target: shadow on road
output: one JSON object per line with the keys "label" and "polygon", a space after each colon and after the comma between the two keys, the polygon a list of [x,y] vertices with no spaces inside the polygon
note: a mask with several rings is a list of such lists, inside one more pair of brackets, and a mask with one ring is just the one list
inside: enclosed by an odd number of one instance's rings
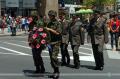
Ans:
{"label": "shadow on road", "polygon": [[94,70],[95,66],[90,66],[86,65],[82,65],[80,66],[85,68]]}
{"label": "shadow on road", "polygon": [[38,73],[39,74],[34,73],[34,70],[23,70],[25,76],[30,77],[41,77],[46,78],[50,78],[51,74],[52,76],[53,74],[49,72],[45,72],[44,74]]}

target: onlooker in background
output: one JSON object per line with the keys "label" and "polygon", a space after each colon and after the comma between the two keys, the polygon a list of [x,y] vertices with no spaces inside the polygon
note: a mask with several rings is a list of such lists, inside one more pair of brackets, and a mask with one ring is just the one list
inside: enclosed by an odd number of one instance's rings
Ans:
{"label": "onlooker in background", "polygon": [[2,23],[3,25],[2,17],[1,15],[0,18],[0,27],[2,30]]}
{"label": "onlooker in background", "polygon": [[2,33],[4,33],[4,29],[6,28],[6,17],[3,17],[2,22],[2,29],[1,27]]}
{"label": "onlooker in background", "polygon": [[17,22],[16,22],[15,18],[13,18],[12,25],[12,35],[10,36],[16,36],[16,26]]}
{"label": "onlooker in background", "polygon": [[9,17],[7,21],[8,33],[12,32],[11,31],[12,23],[12,17]]}
{"label": "onlooker in background", "polygon": [[[111,46],[113,51],[119,50],[118,49],[118,42],[119,34],[119,30],[120,26],[119,28],[120,24],[120,23],[117,17],[117,15],[113,15],[109,22],[109,29],[111,37]],[[114,45],[114,40],[115,42],[115,48]]]}
{"label": "onlooker in background", "polygon": [[26,30],[25,29],[25,17],[22,17],[21,20],[22,27],[22,31]]}
{"label": "onlooker in background", "polygon": [[24,27],[25,31],[25,34],[28,32],[29,28],[28,29],[29,23],[27,16],[25,19],[25,29]]}
{"label": "onlooker in background", "polygon": [[20,22],[20,18],[18,16],[16,19],[16,31],[19,32],[21,31]]}

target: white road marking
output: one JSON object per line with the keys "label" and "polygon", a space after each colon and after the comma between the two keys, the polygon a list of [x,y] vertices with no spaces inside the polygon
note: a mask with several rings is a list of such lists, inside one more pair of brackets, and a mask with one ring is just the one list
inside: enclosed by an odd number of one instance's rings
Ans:
{"label": "white road marking", "polygon": [[82,47],[78,47],[86,50],[88,50],[92,51],[92,49],[90,48]]}
{"label": "white road marking", "polygon": [[[79,54],[90,55],[90,56],[94,54],[90,54],[82,52],[78,52]],[[70,48],[68,51],[72,52],[72,50]]]}
{"label": "white road marking", "polygon": [[[30,49],[32,49],[30,47],[17,44],[7,42],[3,42],[3,43],[16,46],[25,48]],[[92,55],[94,54],[83,53],[85,52],[78,52],[81,54],[88,55]],[[92,51],[92,49],[83,47],[80,48]],[[48,53],[49,53],[49,52],[45,50],[42,52]],[[68,49],[68,51],[73,51],[70,49]],[[59,55],[60,57],[60,54]]]}
{"label": "white road marking", "polygon": [[23,55],[30,55],[25,53],[24,53],[14,50],[8,48],[2,47],[0,45],[0,49],[2,49],[12,52]]}
{"label": "white road marking", "polygon": [[[85,52],[79,52],[80,54],[89,55],[87,56],[80,56],[80,60],[87,61],[88,61],[94,62],[94,59],[93,54],[83,53]],[[10,49],[4,47],[0,47],[2,49],[7,50],[12,52],[17,53],[21,55],[31,56],[33,55],[23,53],[21,52]],[[17,44],[6,42],[1,42],[5,44],[21,47],[23,48],[32,49],[30,47]],[[83,49],[92,51],[92,49],[83,47],[79,47]],[[49,53],[48,50],[45,50],[42,52]],[[57,55],[60,56],[57,58],[61,58],[61,54]],[[71,56],[70,59],[73,60],[73,56]],[[50,56],[44,56],[42,57],[47,57],[48,58]],[[72,51],[70,48],[68,51]],[[6,54],[7,54],[7,53],[6,52]],[[9,54],[9,53],[8,52],[8,54]]]}
{"label": "white road marking", "polygon": [[[4,53],[0,52],[1,55],[21,55],[21,54],[9,53]],[[22,54],[22,56],[23,56],[23,55]],[[26,56],[26,55],[25,54],[25,56]],[[27,56],[28,56],[28,55],[27,54]]]}
{"label": "white road marking", "polygon": [[87,45],[85,46],[91,46],[91,44],[87,43],[89,44],[85,43],[83,46]]}
{"label": "white road marking", "polygon": [[[94,57],[92,56],[79,56],[81,61],[86,61],[95,62]],[[41,56],[44,58],[49,58],[49,56]],[[73,60],[73,56],[70,56],[70,59]],[[61,59],[61,56],[58,56],[59,59]]]}
{"label": "white road marking", "polygon": [[[80,46],[81,47],[78,47],[83,49],[92,51],[92,48],[88,48]],[[68,46],[72,47],[69,45],[68,45]],[[86,43],[86,45],[87,45],[87,44]]]}
{"label": "white road marking", "polygon": [[17,44],[7,42],[3,42],[3,43],[16,46],[25,48],[30,49],[32,49],[30,47]]}

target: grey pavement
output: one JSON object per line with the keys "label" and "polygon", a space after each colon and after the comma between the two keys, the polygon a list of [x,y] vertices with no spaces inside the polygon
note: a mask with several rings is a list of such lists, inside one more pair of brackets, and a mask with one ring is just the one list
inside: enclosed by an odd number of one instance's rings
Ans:
{"label": "grey pavement", "polygon": [[[8,29],[6,27],[3,34],[1,31],[1,28],[0,31],[0,36],[10,36],[11,35],[11,31],[10,33],[8,33]],[[21,35],[26,33],[23,31],[19,31],[21,32],[16,32],[16,35]]]}
{"label": "grey pavement", "polygon": [[[47,76],[53,72],[53,69],[51,68],[49,55],[47,49],[42,52],[42,55],[44,62],[46,70],[46,74],[44,76],[38,75],[34,75],[33,72],[35,69],[33,61],[32,56],[31,48],[28,45],[27,40],[27,36],[23,35],[22,36],[18,36],[12,37],[10,36],[0,37],[0,79],[51,79]],[[61,66],[60,69],[60,78],[58,79],[119,79],[120,75],[120,52],[118,51],[111,51],[110,44],[105,45],[104,55],[105,63],[105,67],[103,71],[93,70],[93,69],[95,65],[94,57],[92,53],[91,45],[87,43],[79,48],[80,61],[81,65],[80,69],[76,69],[69,67]],[[68,48],[71,58],[71,67],[73,64],[73,56],[71,48],[71,47],[69,44]],[[61,54],[59,54],[59,60],[61,60]]]}

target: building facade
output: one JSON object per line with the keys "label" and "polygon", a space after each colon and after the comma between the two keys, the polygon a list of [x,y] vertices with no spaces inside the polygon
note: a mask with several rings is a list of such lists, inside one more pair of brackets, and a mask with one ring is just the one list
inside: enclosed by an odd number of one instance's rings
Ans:
{"label": "building facade", "polygon": [[[6,14],[13,16],[21,16],[22,15],[23,16],[27,16],[31,15],[32,12],[36,11],[36,9],[35,4],[37,0],[0,0],[0,8],[1,12],[0,12],[2,16]],[[60,3],[60,1],[64,1],[65,4],[81,4],[83,0],[46,0],[47,4],[46,2],[46,12],[45,12],[47,15],[48,10],[53,9],[57,11],[58,13],[58,3]]]}
{"label": "building facade", "polygon": [[116,6],[117,12],[119,12],[120,14],[120,0],[117,0],[116,2]]}
{"label": "building facade", "polygon": [[0,0],[1,6],[1,14],[2,16],[6,14],[13,16],[19,16],[20,15],[25,16],[29,16],[30,15],[32,11],[36,10],[35,5],[36,0],[28,0],[30,1],[26,0]]}

